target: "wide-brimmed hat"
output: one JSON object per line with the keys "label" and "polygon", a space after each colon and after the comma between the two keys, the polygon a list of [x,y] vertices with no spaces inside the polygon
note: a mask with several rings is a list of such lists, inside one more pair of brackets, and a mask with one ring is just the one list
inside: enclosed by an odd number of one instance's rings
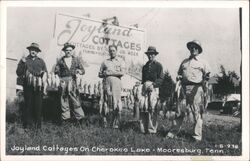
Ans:
{"label": "wide-brimmed hat", "polygon": [[190,51],[194,45],[199,51],[199,53],[202,53],[202,49],[201,44],[198,40],[194,40],[187,43],[187,47]]}
{"label": "wide-brimmed hat", "polygon": [[28,50],[32,49],[36,49],[38,52],[42,52],[41,51],[39,47],[39,44],[35,43],[31,43],[31,45],[27,47]]}
{"label": "wide-brimmed hat", "polygon": [[147,54],[155,54],[156,55],[160,53],[158,52],[157,52],[155,47],[153,46],[149,46],[147,52],[144,53]]}
{"label": "wide-brimmed hat", "polygon": [[66,44],[65,42],[63,49],[62,47],[63,52],[66,48],[71,47],[73,49],[76,47],[74,45],[67,42]]}

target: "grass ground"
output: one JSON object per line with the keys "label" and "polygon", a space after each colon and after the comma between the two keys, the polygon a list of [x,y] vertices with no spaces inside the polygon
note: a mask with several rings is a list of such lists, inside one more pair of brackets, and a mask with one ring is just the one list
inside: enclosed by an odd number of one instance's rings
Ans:
{"label": "grass ground", "polygon": [[[89,155],[225,155],[236,156],[241,155],[242,148],[241,135],[241,131],[239,131],[240,123],[240,119],[235,117],[218,115],[208,111],[205,115],[203,127],[203,140],[200,142],[194,142],[190,139],[190,135],[192,127],[189,120],[186,119],[178,139],[165,139],[164,137],[171,125],[169,121],[160,116],[159,119],[159,130],[156,135],[142,134],[139,131],[139,124],[133,120],[132,114],[130,110],[124,110],[122,118],[122,125],[120,129],[103,128],[99,123],[100,117],[94,114],[87,116],[86,121],[89,123],[78,124],[70,123],[64,124],[60,126],[48,120],[43,121],[42,130],[29,129],[23,130],[18,109],[18,104],[14,102],[7,102],[6,119],[6,154],[9,155]],[[15,147],[19,149],[14,149]]]}

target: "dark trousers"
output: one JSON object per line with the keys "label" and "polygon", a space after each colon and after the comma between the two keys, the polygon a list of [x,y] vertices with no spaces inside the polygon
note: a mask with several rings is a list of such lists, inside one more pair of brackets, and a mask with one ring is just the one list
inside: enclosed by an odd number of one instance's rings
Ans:
{"label": "dark trousers", "polygon": [[140,118],[139,104],[139,101],[137,100],[135,100],[133,110],[133,115],[136,120],[139,120]]}
{"label": "dark trousers", "polygon": [[25,106],[23,109],[23,124],[25,129],[27,126],[31,126],[34,122],[36,128],[41,128],[42,114],[42,91],[36,90],[35,91],[33,87],[25,87],[24,90],[24,98]]}

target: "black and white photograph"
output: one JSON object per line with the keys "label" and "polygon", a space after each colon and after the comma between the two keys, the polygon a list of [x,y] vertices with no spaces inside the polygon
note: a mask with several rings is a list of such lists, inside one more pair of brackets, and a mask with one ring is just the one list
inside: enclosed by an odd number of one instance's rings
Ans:
{"label": "black and white photograph", "polygon": [[1,160],[25,160],[30,159],[49,160],[53,159],[70,160],[88,159],[93,160],[234,160],[249,160],[249,23],[249,1],[220,1],[216,2],[202,1],[181,2],[175,1],[119,1],[81,1],[46,2],[32,1],[3,1],[1,7],[1,31]]}

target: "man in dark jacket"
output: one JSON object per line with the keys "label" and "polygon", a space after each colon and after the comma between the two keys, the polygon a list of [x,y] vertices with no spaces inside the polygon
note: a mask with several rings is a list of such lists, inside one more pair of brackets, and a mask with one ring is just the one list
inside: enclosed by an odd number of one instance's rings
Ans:
{"label": "man in dark jacket", "polygon": [[146,102],[142,108],[141,106],[140,119],[140,123],[141,131],[147,133],[156,133],[158,124],[157,119],[157,107],[159,95],[159,88],[162,83],[163,77],[164,77],[163,73],[163,69],[162,64],[155,60],[155,57],[158,53],[155,47],[151,46],[149,46],[148,50],[144,53],[147,54],[149,60],[148,61],[143,67],[142,72],[142,76],[143,92],[141,93],[145,93],[146,101]]}
{"label": "man in dark jacket", "polygon": [[58,75],[60,79],[61,91],[61,108],[62,112],[61,117],[62,121],[66,121],[70,119],[71,118],[70,111],[71,110],[76,120],[81,121],[84,117],[84,113],[81,107],[79,92],[76,85],[76,77],[78,77],[81,75],[85,74],[85,71],[81,62],[80,59],[72,55],[75,48],[75,46],[69,43],[65,43],[63,49],[62,47],[62,51],[64,51],[65,55],[60,59],[58,61],[56,65],[54,73]]}
{"label": "man in dark jacket", "polygon": [[37,57],[37,54],[42,51],[39,49],[39,45],[36,43],[32,43],[31,45],[26,48],[29,50],[29,55],[26,57],[24,57],[19,61],[16,73],[18,77],[22,77],[24,80],[23,85],[25,106],[23,110],[23,125],[25,129],[28,126],[32,125],[32,121],[34,118],[34,121],[36,128],[41,128],[42,105],[42,98],[43,94],[42,85],[42,77],[45,72],[47,72],[47,69],[45,63],[41,58]]}

